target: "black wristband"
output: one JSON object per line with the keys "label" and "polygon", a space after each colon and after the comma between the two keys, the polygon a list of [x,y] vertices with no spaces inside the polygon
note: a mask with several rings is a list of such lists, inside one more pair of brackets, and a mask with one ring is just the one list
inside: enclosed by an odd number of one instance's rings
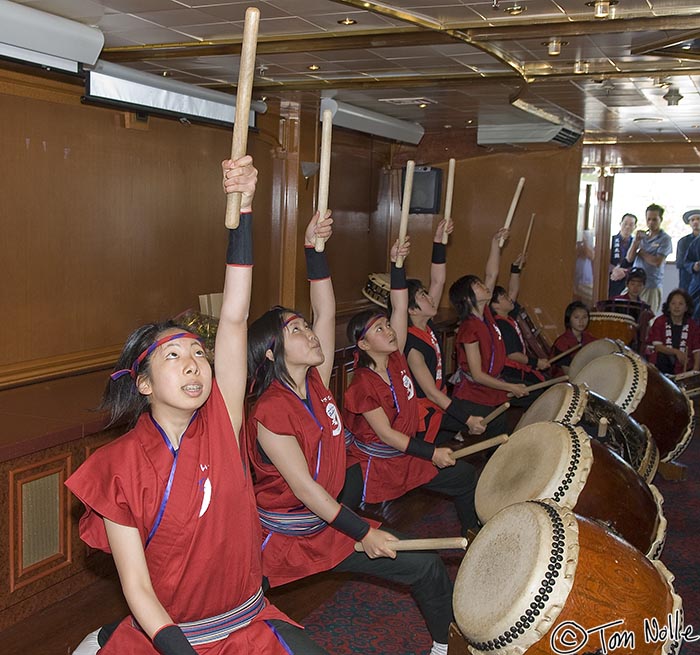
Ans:
{"label": "black wristband", "polygon": [[436,447],[434,444],[415,438],[410,438],[405,454],[426,460],[431,461]]}
{"label": "black wristband", "polygon": [[370,524],[344,505],[341,505],[341,509],[336,517],[329,525],[357,541],[361,541],[370,530]]}
{"label": "black wristband", "polygon": [[520,274],[522,270],[523,269],[519,266],[515,264],[511,264],[510,270],[511,274]]}
{"label": "black wristband", "polygon": [[395,263],[393,261],[391,265],[390,280],[390,288],[393,290],[402,290],[407,288],[405,267],[397,268]]}
{"label": "black wristband", "polygon": [[467,421],[470,416],[464,408],[458,403],[453,400],[448,407],[444,410],[446,414],[460,422],[466,425]]}
{"label": "black wristband", "polygon": [[196,655],[196,652],[187,639],[179,626],[175,625],[169,625],[162,628],[154,635],[153,644],[157,651],[163,655]]}
{"label": "black wristband", "polygon": [[532,368],[537,368],[538,361],[538,357],[528,357],[528,365]]}
{"label": "black wristband", "polygon": [[436,264],[446,264],[446,245],[440,242],[433,242],[433,246],[432,253],[431,263]]}
{"label": "black wristband", "polygon": [[330,276],[329,268],[325,251],[321,252],[317,252],[313,246],[305,246],[304,250],[307,270],[307,279],[311,281],[316,280],[328,279]]}
{"label": "black wristband", "polygon": [[229,230],[229,239],[226,258],[227,264],[243,266],[253,266],[253,260],[252,213],[241,213],[238,228]]}

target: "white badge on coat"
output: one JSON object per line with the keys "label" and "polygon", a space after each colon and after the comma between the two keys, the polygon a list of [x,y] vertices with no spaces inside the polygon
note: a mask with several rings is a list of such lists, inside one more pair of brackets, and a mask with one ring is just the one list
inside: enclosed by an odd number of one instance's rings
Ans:
{"label": "white badge on coat", "polygon": [[407,394],[408,400],[411,400],[414,396],[414,388],[412,380],[408,374],[404,372],[403,375],[403,384],[406,390]]}
{"label": "white badge on coat", "polygon": [[327,415],[330,419],[332,424],[332,436],[339,436],[342,431],[342,426],[336,405],[332,402],[326,403],[325,410]]}

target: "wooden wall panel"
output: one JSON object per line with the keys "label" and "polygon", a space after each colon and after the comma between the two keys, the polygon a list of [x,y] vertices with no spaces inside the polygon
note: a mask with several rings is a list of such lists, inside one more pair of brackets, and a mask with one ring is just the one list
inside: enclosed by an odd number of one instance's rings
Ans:
{"label": "wooden wall panel", "polygon": [[[530,244],[527,265],[522,277],[520,301],[532,309],[539,308],[538,316],[544,324],[553,326],[547,334],[562,330],[564,308],[572,299],[581,151],[581,146],[539,152],[503,153],[458,161],[456,165],[453,205],[454,232],[448,247],[447,285],[440,306],[449,307],[447,292],[451,283],[462,275],[470,273],[483,276],[491,237],[503,225],[519,176],[527,178],[512,226],[511,237],[502,252],[499,283],[507,287],[510,265],[522,248],[532,212],[536,212],[535,226]],[[413,250],[406,263],[408,277],[418,277],[428,284],[432,236],[439,217],[416,215],[408,218]],[[398,218],[394,216],[393,226],[396,233]],[[438,163],[442,167],[447,168],[447,163]]]}

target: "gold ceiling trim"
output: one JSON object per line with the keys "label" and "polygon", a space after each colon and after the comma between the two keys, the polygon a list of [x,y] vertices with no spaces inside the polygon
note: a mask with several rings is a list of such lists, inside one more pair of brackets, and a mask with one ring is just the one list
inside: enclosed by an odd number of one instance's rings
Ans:
{"label": "gold ceiling trim", "polygon": [[433,31],[446,33],[463,42],[489,55],[507,66],[522,76],[523,68],[521,63],[499,48],[489,44],[474,42],[468,33],[458,29],[449,29],[442,23],[428,17],[365,0],[332,0],[335,2],[387,17],[403,21]]}
{"label": "gold ceiling trim", "polygon": [[[375,49],[387,47],[401,47],[427,45],[439,45],[454,42],[454,37],[443,32],[427,31],[422,28],[399,28],[389,32],[376,30],[346,34],[332,32],[312,36],[306,35],[292,35],[259,37],[257,49],[258,54],[275,54],[362,49]],[[241,38],[231,39],[163,43],[147,45],[110,47],[103,50],[101,58],[117,63],[136,61],[147,59],[173,59],[177,58],[228,55],[239,55],[241,48]]]}

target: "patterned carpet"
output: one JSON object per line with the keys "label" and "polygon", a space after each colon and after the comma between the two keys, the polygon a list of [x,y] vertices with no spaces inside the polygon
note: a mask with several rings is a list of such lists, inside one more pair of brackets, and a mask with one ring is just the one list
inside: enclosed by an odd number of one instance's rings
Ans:
{"label": "patterned carpet", "polygon": [[[335,655],[362,653],[368,655],[424,655],[430,650],[431,641],[419,612],[407,591],[372,581],[357,579],[344,584],[329,601],[310,614],[303,622],[311,637]],[[700,474],[700,438],[696,437],[679,461],[687,466],[688,479],[681,482],[668,482],[657,476],[654,482],[664,497],[664,512],[668,522],[667,540],[661,559],[675,576],[674,589],[683,599],[686,625],[691,625],[698,641],[683,644],[682,655],[700,655]],[[426,537],[458,534],[459,525],[451,502],[435,497],[434,510],[412,526],[409,531],[413,536]],[[443,556],[452,576],[456,575],[461,559],[459,554],[450,552]]]}

